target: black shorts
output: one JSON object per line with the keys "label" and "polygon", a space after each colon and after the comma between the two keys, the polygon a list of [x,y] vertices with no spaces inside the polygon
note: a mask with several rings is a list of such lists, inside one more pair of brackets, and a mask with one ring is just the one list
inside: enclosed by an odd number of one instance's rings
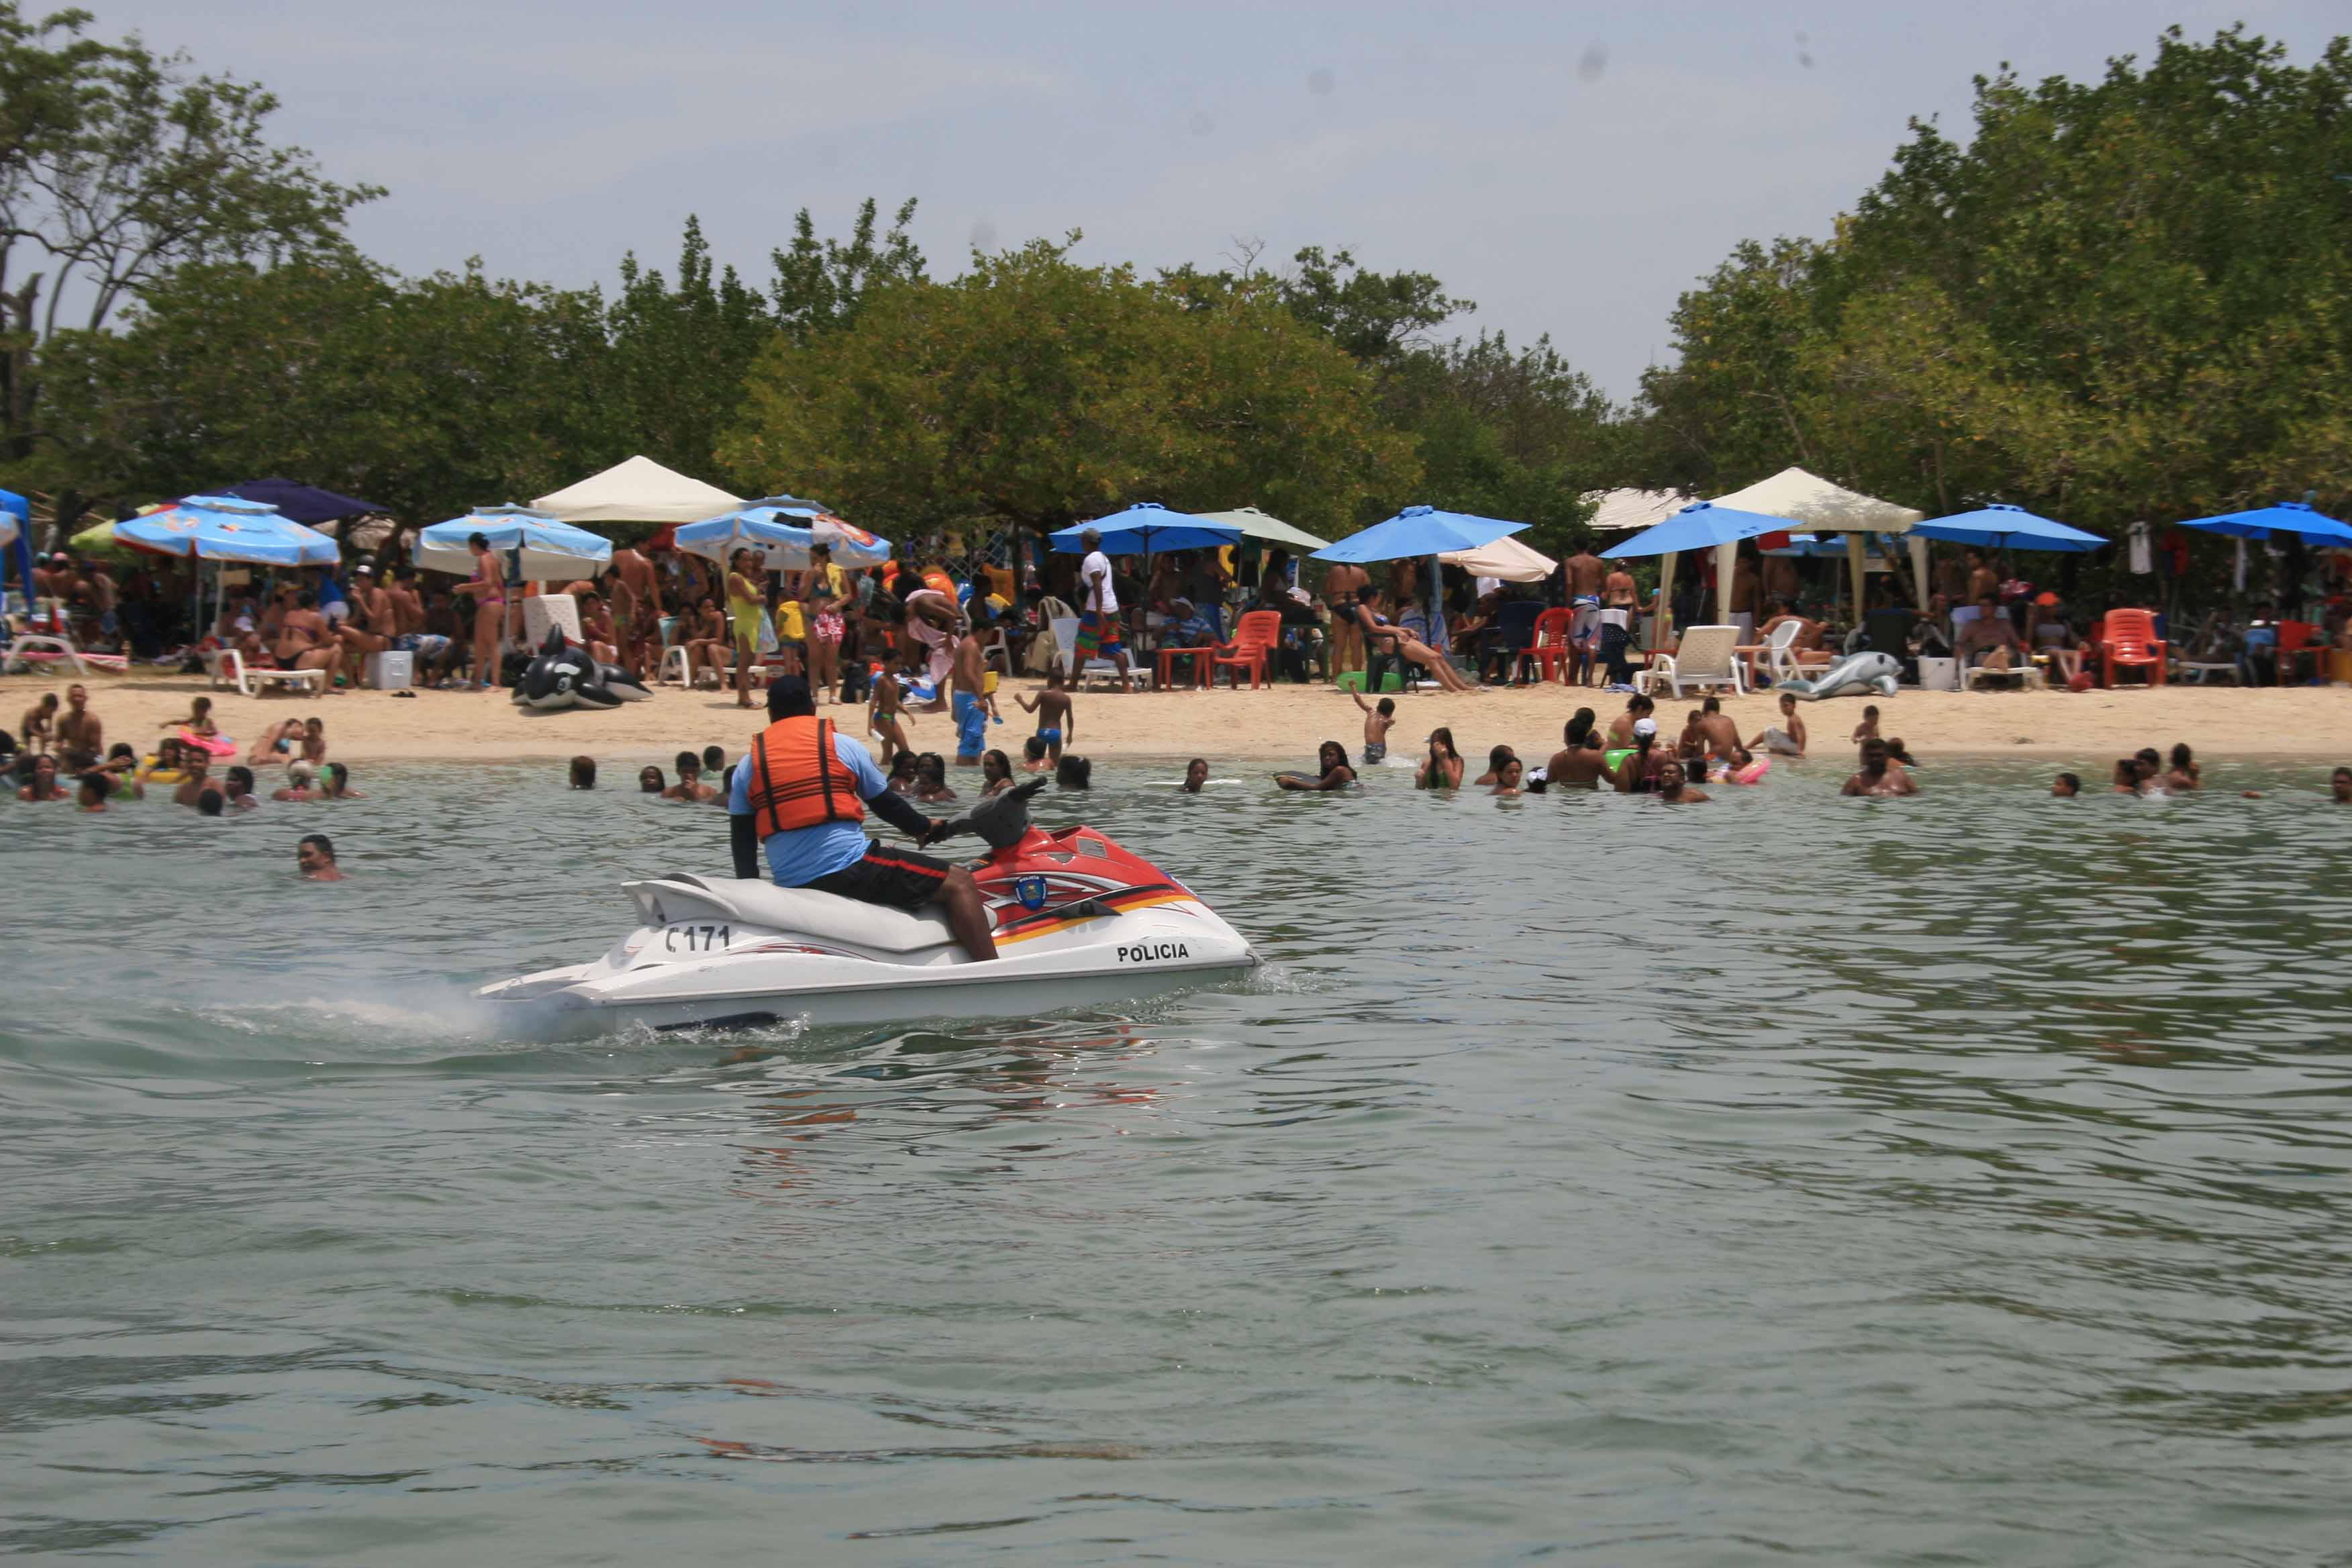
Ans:
{"label": "black shorts", "polygon": [[919,908],[936,899],[952,869],[951,863],[908,850],[887,847],[870,842],[864,858],[849,866],[805,884],[814,889],[877,904],[908,910]]}

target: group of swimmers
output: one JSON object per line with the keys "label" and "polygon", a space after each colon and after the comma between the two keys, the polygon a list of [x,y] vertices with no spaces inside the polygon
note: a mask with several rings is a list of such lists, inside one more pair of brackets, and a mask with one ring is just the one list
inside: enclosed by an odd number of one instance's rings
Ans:
{"label": "group of swimmers", "polygon": [[365,798],[351,785],[349,767],[328,760],[322,720],[284,720],[266,731],[242,764],[229,765],[215,779],[213,770],[225,757],[236,755],[236,746],[218,732],[208,697],[193,698],[189,714],[163,721],[164,734],[144,758],[127,742],[105,746],[102,725],[88,707],[87,690],[78,684],[68,689],[67,711],[59,714],[52,692],[24,716],[25,745],[15,753],[10,769],[18,800],[28,802],[73,800],[82,813],[105,813],[113,802],[145,798],[150,785],[169,791],[172,803],[213,817],[253,809],[260,804],[256,766],[282,759],[288,766],[288,782],[269,795],[276,802],[299,802]]}
{"label": "group of swimmers", "polygon": [[[681,803],[704,805],[725,800],[737,764],[729,764],[724,749],[713,743],[698,752],[681,749],[671,761],[677,782],[671,783],[659,764],[645,764],[636,774],[639,794]],[[1058,789],[1079,792],[1091,788],[1091,760],[1073,752],[1048,758],[1046,744],[1033,735],[1018,768],[1003,750],[989,750],[981,758],[981,799],[1002,793],[1016,784],[1016,773],[1052,773]],[[924,804],[951,802],[961,798],[948,779],[948,760],[940,753],[900,750],[891,756],[887,774],[892,791]],[[597,779],[596,759],[584,754],[572,757],[568,765],[569,786],[576,790],[593,790]]]}
{"label": "group of swimmers", "polygon": [[[1485,771],[1475,775],[1447,727],[1431,731],[1425,754],[1414,766],[1414,787],[1430,791],[1483,787],[1498,795],[1608,786],[1620,793],[1653,795],[1670,804],[1700,803],[1712,798],[1702,786],[1712,777],[1743,785],[1761,782],[1774,756],[1803,757],[1810,740],[1794,694],[1780,698],[1780,723],[1745,740],[1715,697],[1688,711],[1681,735],[1668,742],[1658,728],[1654,698],[1636,693],[1604,728],[1591,708],[1579,708],[1564,725],[1562,748],[1532,771],[1508,744],[1491,748]],[[1878,710],[1872,704],[1853,731],[1860,765],[1843,788],[1847,795],[1888,795],[1916,794],[1914,762],[1899,737],[1890,741],[1878,735]],[[1325,742],[1313,773],[1285,773],[1275,775],[1276,786],[1286,791],[1325,792],[1347,789],[1361,782],[1342,743]],[[1364,718],[1363,762],[1368,766],[1385,763],[1397,705],[1387,697],[1372,704],[1351,693]]]}
{"label": "group of swimmers", "polygon": [[[2201,768],[2187,742],[2173,745],[2168,758],[2153,747],[2143,747],[2132,756],[2116,759],[2110,773],[2109,794],[2158,798],[2197,792],[2202,787]],[[2352,766],[2339,765],[2333,770],[2328,782],[2332,804],[2352,805]],[[2082,777],[2069,771],[2056,774],[2049,793],[2058,798],[2074,798],[2084,793]],[[2239,792],[2244,798],[2262,798],[2263,792],[2249,789]]]}

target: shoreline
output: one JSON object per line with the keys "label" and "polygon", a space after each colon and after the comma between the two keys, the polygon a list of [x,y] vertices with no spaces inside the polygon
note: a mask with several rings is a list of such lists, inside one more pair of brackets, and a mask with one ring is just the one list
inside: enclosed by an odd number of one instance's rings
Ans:
{"label": "shoreline", "polygon": [[[763,710],[737,709],[732,693],[658,689],[651,699],[611,710],[536,713],[514,707],[505,693],[418,691],[413,700],[368,690],[320,698],[247,698],[196,679],[136,671],[83,677],[109,743],[125,740],[150,751],[166,720],[185,714],[192,698],[211,695],[217,727],[245,746],[276,719],[318,715],[325,719],[331,755],[351,762],[530,762],[592,755],[604,766],[637,765],[715,743],[737,756],[764,721]],[[1910,690],[1879,700],[1882,731],[1926,759],[2111,757],[2185,740],[2201,758],[2352,761],[2352,688],[2168,687],[2149,690],[1944,693]],[[1076,737],[1066,749],[1098,760],[1181,760],[1188,755],[1305,766],[1325,739],[1360,751],[1363,718],[1347,694],[1328,687],[1284,685],[1255,692],[1076,693]],[[1578,706],[1591,706],[1603,722],[1623,709],[1624,696],[1555,684],[1459,696],[1431,692],[1400,695],[1391,752],[1417,749],[1431,728],[1449,726],[1465,757],[1503,742],[1538,759],[1558,748],[1561,726]],[[1845,763],[1864,700],[1840,698],[1800,705],[1811,755]],[[22,713],[49,689],[63,693],[70,676],[0,677],[0,726],[16,733]],[[1005,723],[990,728],[990,743],[1015,756],[1035,721],[1010,700],[1010,692],[1034,692],[1043,682],[1021,677],[1001,693]],[[1778,721],[1773,693],[1727,698],[1722,706],[1746,737]],[[916,714],[907,734],[915,750],[953,754],[954,731],[945,712]],[[1657,696],[1661,731],[1670,737],[1699,698]],[[827,705],[823,714],[862,725],[863,709]]]}

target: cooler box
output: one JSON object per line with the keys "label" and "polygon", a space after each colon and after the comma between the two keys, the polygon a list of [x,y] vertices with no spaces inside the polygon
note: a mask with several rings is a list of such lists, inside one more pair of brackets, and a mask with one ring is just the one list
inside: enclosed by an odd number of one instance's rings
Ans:
{"label": "cooler box", "polygon": [[405,689],[413,685],[414,653],[407,651],[384,651],[367,655],[363,663],[362,684],[370,689]]}
{"label": "cooler box", "polygon": [[561,626],[569,643],[583,647],[585,642],[579,620],[576,603],[572,595],[543,594],[522,599],[524,644],[526,651],[535,654],[545,640],[551,626]]}
{"label": "cooler box", "polygon": [[1919,684],[1922,689],[1947,691],[1958,689],[1958,662],[1957,658],[1923,657],[1917,660],[1919,674]]}

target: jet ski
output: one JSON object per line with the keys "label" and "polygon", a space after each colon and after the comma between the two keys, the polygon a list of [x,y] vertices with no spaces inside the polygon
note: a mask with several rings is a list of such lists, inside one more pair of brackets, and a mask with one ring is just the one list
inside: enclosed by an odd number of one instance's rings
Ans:
{"label": "jet ski", "polygon": [[480,998],[544,1012],[543,1024],[563,1033],[600,1033],[635,1023],[656,1028],[745,1027],[803,1018],[814,1024],[866,1023],[946,1016],[1018,1016],[1068,1006],[1113,1003],[1229,978],[1258,963],[1250,944],[1184,885],[1087,826],[1048,832],[1031,823],[1027,800],[1048,782],[1041,777],[981,801],[936,837],[977,833],[991,853],[971,866],[992,921],[999,958],[975,963],[956,942],[940,908],[908,911],[766,881],[677,874],[623,884],[641,924],[594,962],[529,973],[482,988]]}

